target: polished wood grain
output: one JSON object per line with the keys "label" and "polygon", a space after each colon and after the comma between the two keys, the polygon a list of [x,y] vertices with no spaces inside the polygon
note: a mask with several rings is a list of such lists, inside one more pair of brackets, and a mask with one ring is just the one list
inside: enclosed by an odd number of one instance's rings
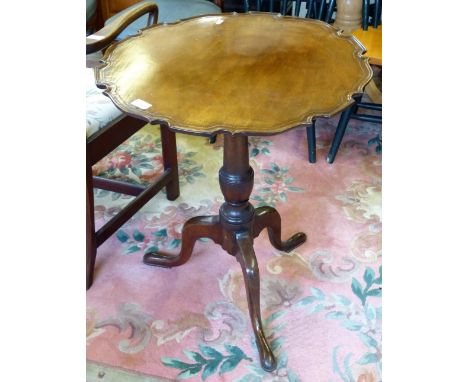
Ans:
{"label": "polished wood grain", "polygon": [[375,65],[382,66],[382,24],[377,28],[369,28],[367,31],[360,29],[352,32],[353,36],[355,36],[362,44],[366,49],[365,57],[369,57],[369,63]]}
{"label": "polished wood grain", "polygon": [[[361,57],[363,47],[351,36],[343,36],[335,29],[322,21],[262,13],[246,14],[227,14],[196,17],[174,24],[154,26],[109,48],[103,59],[105,63],[95,71],[98,85],[107,88],[106,92],[120,109],[131,115],[156,123],[166,122],[171,129],[205,135],[218,131],[253,135],[278,133],[297,126],[309,125],[314,117],[333,115],[351,104],[353,94],[361,92],[373,74],[366,58]],[[142,100],[150,105],[145,111],[131,104],[136,100]]]}

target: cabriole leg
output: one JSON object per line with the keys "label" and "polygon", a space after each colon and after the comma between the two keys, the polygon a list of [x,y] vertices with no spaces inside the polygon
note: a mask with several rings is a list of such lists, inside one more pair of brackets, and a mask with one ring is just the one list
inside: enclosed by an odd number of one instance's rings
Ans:
{"label": "cabriole leg", "polygon": [[243,272],[245,285],[249,308],[250,317],[259,353],[260,362],[263,369],[267,371],[273,371],[276,367],[276,361],[272,351],[266,339],[262,328],[260,306],[260,280],[257,260],[254,251],[252,238],[248,232],[236,233],[236,239],[238,247],[238,251],[236,257],[240,264]]}
{"label": "cabriole leg", "polygon": [[221,228],[219,224],[219,218],[216,216],[202,216],[189,219],[184,225],[182,232],[182,241],[180,253],[177,255],[168,254],[161,252],[152,252],[144,255],[143,262],[148,265],[164,267],[170,267],[182,265],[188,261],[191,257],[195,241],[200,238],[210,238],[216,243],[221,243]]}
{"label": "cabriole leg", "polygon": [[277,210],[269,206],[263,206],[255,209],[254,225],[253,230],[253,236],[257,237],[264,228],[268,229],[269,238],[272,245],[277,249],[286,252],[288,252],[305,242],[307,237],[305,233],[300,232],[295,234],[285,241],[281,241],[281,218]]}

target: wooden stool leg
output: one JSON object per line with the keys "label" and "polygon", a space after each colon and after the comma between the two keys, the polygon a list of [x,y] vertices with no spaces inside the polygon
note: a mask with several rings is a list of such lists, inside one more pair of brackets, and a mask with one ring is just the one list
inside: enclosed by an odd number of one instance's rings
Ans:
{"label": "wooden stool leg", "polygon": [[92,171],[91,166],[87,166],[86,171],[86,289],[90,288],[93,282],[94,271],[97,248],[95,231],[94,210],[94,201],[93,188]]}
{"label": "wooden stool leg", "polygon": [[166,185],[166,189],[167,199],[171,201],[177,199],[180,193],[178,171],[177,150],[175,133],[169,130],[168,126],[160,124],[160,127],[164,168],[166,170],[170,168],[173,172],[172,176],[172,180]]}
{"label": "wooden stool leg", "polygon": [[243,272],[246,291],[248,302],[251,321],[259,353],[260,362],[264,370],[269,371],[273,371],[276,367],[276,361],[273,353],[266,339],[262,329],[260,305],[260,282],[258,264],[254,251],[252,238],[247,231],[235,234],[238,247],[238,251],[236,257],[240,264]]}
{"label": "wooden stool leg", "polygon": [[307,133],[308,151],[308,158],[310,163],[316,163],[316,137],[315,120],[314,120],[311,125],[306,128]]}

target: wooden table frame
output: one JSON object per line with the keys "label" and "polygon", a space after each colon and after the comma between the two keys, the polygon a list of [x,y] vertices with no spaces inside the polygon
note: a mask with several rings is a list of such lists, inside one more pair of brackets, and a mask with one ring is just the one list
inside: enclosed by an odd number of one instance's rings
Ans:
{"label": "wooden table frame", "polygon": [[[266,13],[210,15],[191,18],[167,25],[160,25],[144,30],[141,34],[114,45],[106,51],[102,66],[96,70],[96,82],[121,110],[128,114],[173,131],[205,136],[224,134],[223,164],[219,171],[219,184],[225,200],[217,215],[196,217],[189,220],[183,226],[180,252],[175,255],[157,251],[144,255],[144,263],[153,266],[170,267],[182,265],[190,259],[196,239],[208,237],[239,261],[243,273],[251,321],[261,365],[265,371],[273,371],[277,365],[274,354],[263,333],[260,308],[260,282],[258,264],[252,241],[267,227],[271,244],[278,250],[288,252],[305,242],[307,236],[300,231],[285,241],[281,241],[281,217],[273,207],[254,208],[249,200],[254,184],[254,172],[249,163],[248,136],[278,134],[290,129],[309,125],[318,116],[330,117],[353,103],[351,95],[362,92],[372,75],[367,59],[362,57],[363,48],[352,36],[344,36],[336,29],[321,21],[274,15]],[[226,102],[220,95],[230,95],[235,101],[238,96],[247,95],[256,102]],[[304,76],[291,76],[290,67],[304,71]],[[283,93],[295,99],[294,107],[282,97]],[[262,91],[275,88],[276,101],[272,102],[271,91]],[[197,90],[188,98],[183,89]],[[328,39],[327,48],[323,49],[323,39]],[[321,86],[320,91],[306,92],[317,87]],[[307,76],[307,71],[313,72],[315,76]],[[192,63],[188,71],[186,62]],[[213,46],[223,49],[208,49]]]}
{"label": "wooden table frame", "polygon": [[171,255],[160,252],[147,253],[144,257],[144,263],[149,265],[167,267],[179,266],[187,262],[191,256],[195,242],[198,238],[209,238],[219,245],[231,255],[235,256],[241,266],[243,272],[249,307],[249,312],[262,366],[267,372],[276,369],[276,360],[263,332],[261,320],[260,305],[260,282],[258,265],[253,246],[253,239],[257,237],[263,229],[267,228],[271,244],[278,250],[288,252],[306,241],[305,233],[298,233],[285,241],[281,241],[281,219],[279,213],[272,207],[260,207],[255,209],[249,201],[249,197],[252,191],[254,183],[254,172],[249,163],[248,136],[242,135],[232,135],[227,132],[224,136],[224,150],[223,165],[219,172],[219,182],[225,201],[220,208],[219,215],[195,217],[189,220],[184,224],[182,232],[182,245],[179,255]]}

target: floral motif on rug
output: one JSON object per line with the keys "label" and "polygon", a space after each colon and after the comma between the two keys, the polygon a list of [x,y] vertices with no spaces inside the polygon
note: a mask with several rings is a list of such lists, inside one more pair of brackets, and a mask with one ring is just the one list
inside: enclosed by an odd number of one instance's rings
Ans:
{"label": "floral motif on rug", "polygon": [[[272,205],[281,213],[284,237],[303,230],[308,236],[306,243],[289,253],[278,251],[271,246],[265,231],[254,242],[259,263],[261,284],[261,306],[264,329],[278,362],[278,368],[270,374],[261,369],[250,323],[241,269],[234,259],[208,239],[197,240],[191,260],[181,267],[166,269],[146,266],[141,261],[145,252],[159,250],[175,253],[180,249],[181,231],[184,222],[192,216],[217,214],[223,199],[218,183],[218,170],[222,163],[222,135],[212,145],[204,138],[178,134],[177,139],[181,196],[175,201],[168,201],[161,192],[98,249],[95,282],[87,294],[87,380],[141,382],[178,380],[251,382],[272,381],[381,382],[381,305],[382,283],[381,252],[381,156],[368,142],[380,132],[380,126],[352,122],[334,164],[324,162],[337,123],[336,118],[317,122],[317,164],[308,164],[305,129],[296,129],[273,137],[249,137],[249,149],[255,180],[251,201],[255,207]],[[148,125],[94,167],[94,174],[146,184],[162,173],[161,143],[157,126]],[[95,214],[98,225],[108,220],[129,201],[131,197],[95,190]]]}

